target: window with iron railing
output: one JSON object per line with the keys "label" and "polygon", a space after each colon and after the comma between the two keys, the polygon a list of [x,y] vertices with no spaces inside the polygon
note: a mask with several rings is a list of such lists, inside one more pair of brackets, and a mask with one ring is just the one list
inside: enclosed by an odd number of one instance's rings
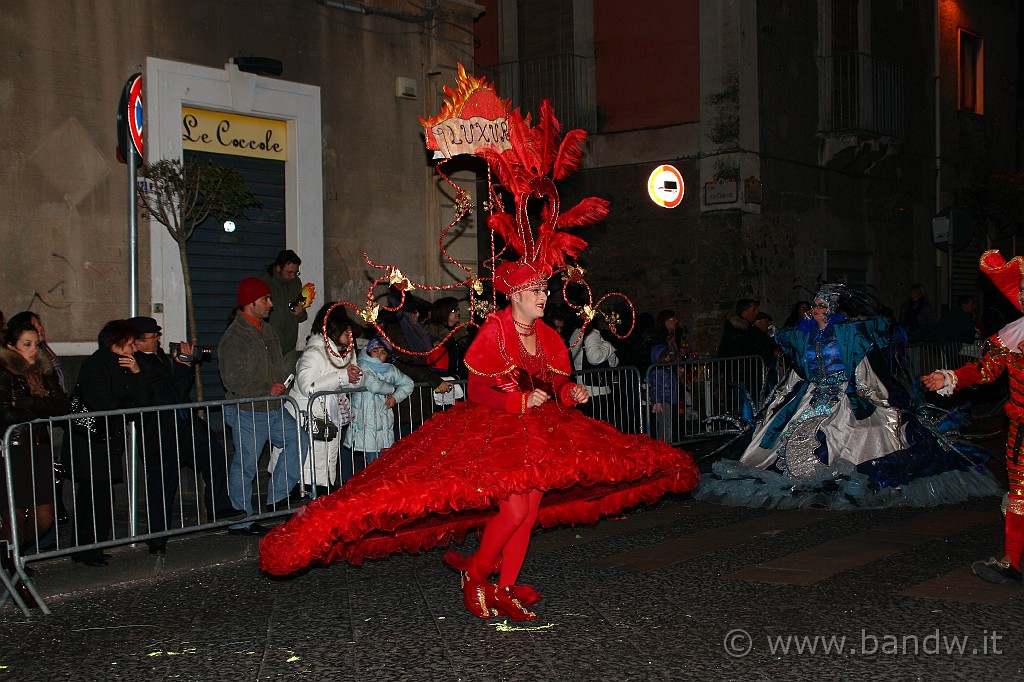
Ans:
{"label": "window with iron railing", "polygon": [[851,52],[819,58],[819,132],[828,133],[864,134],[902,139],[904,131],[903,67],[860,52]]}
{"label": "window with iron railing", "polygon": [[551,101],[556,115],[564,130],[581,128],[589,132],[595,132],[594,98],[592,83],[593,59],[563,52],[562,54],[478,67],[478,74],[493,82],[499,95],[510,100],[523,114],[532,113],[535,121],[541,101],[546,98]]}

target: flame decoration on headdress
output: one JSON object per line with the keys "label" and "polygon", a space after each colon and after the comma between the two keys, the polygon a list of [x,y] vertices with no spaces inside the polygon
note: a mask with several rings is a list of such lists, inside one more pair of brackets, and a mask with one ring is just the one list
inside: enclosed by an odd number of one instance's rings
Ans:
{"label": "flame decoration on headdress", "polygon": [[[564,299],[580,315],[584,332],[595,316],[601,313],[613,334],[624,339],[632,330],[636,312],[626,295],[614,291],[595,301],[582,269],[574,261],[587,243],[566,230],[596,224],[608,214],[609,202],[601,197],[588,197],[563,212],[555,184],[579,168],[587,132],[577,129],[568,131],[560,141],[561,127],[550,101],[542,101],[537,125],[532,127],[529,114],[525,117],[506,100],[501,100],[486,79],[470,77],[459,63],[456,89],[444,87],[446,99],[438,116],[420,120],[425,130],[426,146],[442,159],[436,171],[454,190],[455,217],[438,237],[441,255],[467,275],[462,281],[436,287],[409,280],[396,266],[376,264],[364,253],[368,266],[385,271],[368,289],[366,308],[360,309],[349,303],[337,303],[355,309],[360,316],[387,338],[376,320],[380,310],[397,311],[403,306],[405,291],[416,288],[434,291],[466,287],[469,293],[470,320],[457,326],[441,343],[466,326],[477,325],[472,316],[484,317],[498,307],[496,293],[488,300],[478,298],[484,294],[483,282],[494,277],[482,277],[447,253],[445,237],[474,206],[469,194],[440,171],[444,161],[462,153],[482,157],[488,165],[488,226],[491,230],[491,256],[483,265],[493,271],[510,259],[527,266],[541,278],[562,273]],[[621,321],[618,313],[599,310],[606,301],[615,297],[623,299],[632,313],[628,330],[620,335],[615,328]],[[379,304],[373,294],[377,286],[386,283],[401,291],[401,300],[393,307]],[[576,306],[564,294],[569,283],[580,284],[586,292],[587,302]],[[542,203],[536,231],[531,223],[527,205],[538,198]],[[513,196],[514,214],[506,213],[499,187]],[[507,246],[496,251],[494,233],[500,236]],[[503,258],[506,248],[515,251],[519,258]],[[428,355],[401,348],[403,352],[414,355]]]}

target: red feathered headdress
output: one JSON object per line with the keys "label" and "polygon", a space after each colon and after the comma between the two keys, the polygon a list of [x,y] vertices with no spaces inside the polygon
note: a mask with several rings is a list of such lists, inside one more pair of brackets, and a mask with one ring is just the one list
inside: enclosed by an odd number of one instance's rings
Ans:
{"label": "red feathered headdress", "polygon": [[[437,116],[422,120],[427,148],[433,151],[436,159],[450,159],[461,154],[473,154],[486,160],[488,167],[488,227],[519,255],[515,259],[504,258],[492,239],[491,257],[484,264],[492,269],[494,290],[509,295],[534,286],[545,287],[554,274],[561,272],[565,288],[570,282],[583,286],[588,302],[576,305],[566,297],[566,303],[580,314],[584,331],[597,313],[604,316],[613,334],[622,339],[632,330],[632,319],[625,335],[615,330],[621,320],[617,312],[600,312],[602,304],[613,297],[622,298],[633,313],[632,304],[621,292],[607,293],[595,302],[575,259],[587,243],[565,230],[598,222],[608,214],[609,202],[591,196],[562,212],[554,180],[561,180],[579,168],[586,134],[583,130],[572,130],[561,137],[561,126],[549,101],[542,102],[536,127],[500,97],[486,80],[468,75],[460,63],[456,88],[443,87],[448,99]],[[443,258],[466,275],[461,281],[433,286],[412,280],[394,265],[374,263],[366,253],[364,259],[369,267],[385,271],[369,285],[364,309],[347,302],[334,304],[349,307],[387,339],[377,319],[380,311],[398,312],[409,290],[443,291],[465,286],[468,291],[471,320],[454,328],[442,344],[467,325],[476,325],[472,315],[483,318],[497,306],[496,295],[489,301],[478,298],[484,294],[484,280],[474,270],[451,256],[446,249],[447,235],[474,207],[468,192],[447,178],[438,166],[437,172],[453,189],[454,218],[441,233],[437,242]],[[514,214],[506,213],[501,196],[492,180],[492,173],[514,199]],[[399,299],[382,305],[374,291],[382,284],[399,293]],[[528,209],[540,205],[537,229],[532,226]],[[392,341],[395,349],[410,355],[428,356],[432,351],[417,351],[401,348]]]}
{"label": "red feathered headdress", "polygon": [[990,250],[983,253],[980,259],[980,268],[1000,291],[1019,309],[1023,311],[1020,301],[1020,294],[1021,282],[1024,277],[1024,258],[1015,255],[1008,263],[998,250]]}

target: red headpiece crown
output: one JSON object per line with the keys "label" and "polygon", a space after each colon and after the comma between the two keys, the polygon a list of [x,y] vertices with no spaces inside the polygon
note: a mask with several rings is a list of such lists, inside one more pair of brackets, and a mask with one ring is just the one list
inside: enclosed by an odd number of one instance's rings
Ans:
{"label": "red headpiece crown", "polygon": [[[435,158],[448,159],[461,154],[473,154],[487,161],[488,182],[487,225],[518,257],[513,260],[491,240],[491,255],[483,265],[492,270],[493,289],[508,296],[531,287],[547,288],[550,277],[560,272],[565,286],[570,282],[583,286],[588,302],[578,305],[566,298],[566,303],[580,314],[584,330],[598,312],[606,319],[617,337],[624,338],[632,328],[632,320],[624,336],[614,330],[620,319],[617,312],[600,312],[601,304],[614,297],[623,299],[633,313],[631,302],[619,292],[607,293],[596,302],[575,260],[587,242],[567,232],[568,228],[587,226],[602,220],[608,213],[609,201],[599,197],[588,197],[566,210],[561,210],[555,181],[565,178],[580,166],[586,133],[582,130],[571,130],[563,135],[552,105],[546,100],[541,103],[537,126],[510,106],[483,78],[470,77],[460,63],[456,88],[444,87],[448,99],[437,116],[422,120],[427,147],[435,152]],[[455,217],[440,234],[438,244],[444,260],[464,272],[466,278],[451,284],[432,286],[411,280],[393,265],[377,265],[364,253],[368,266],[386,271],[370,284],[364,310],[346,302],[336,303],[358,310],[360,317],[384,334],[376,319],[380,310],[397,311],[409,290],[443,291],[465,286],[468,290],[470,311],[481,318],[496,307],[496,295],[490,302],[476,298],[484,294],[484,279],[446,251],[446,236],[474,206],[469,194],[442,173],[439,165],[437,172],[454,190]],[[400,299],[380,306],[373,291],[383,283],[400,292]],[[499,185],[512,197],[514,212],[506,212]],[[527,206],[540,206],[536,228],[531,223]],[[396,350],[415,355],[429,355],[429,351],[412,351],[395,346]],[[472,319],[451,331],[442,344],[460,329],[474,323]]]}
{"label": "red headpiece crown", "polygon": [[980,268],[1000,291],[1019,309],[1023,311],[1020,301],[1020,290],[1021,282],[1024,277],[1024,258],[1015,255],[1008,263],[998,250],[990,250],[983,253],[980,259]]}

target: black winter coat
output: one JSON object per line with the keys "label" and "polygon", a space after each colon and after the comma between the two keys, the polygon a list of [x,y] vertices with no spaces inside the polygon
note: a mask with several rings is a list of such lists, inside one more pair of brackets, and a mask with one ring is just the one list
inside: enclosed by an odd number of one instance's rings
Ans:
{"label": "black winter coat", "polygon": [[[79,373],[76,389],[90,412],[141,408],[155,404],[152,386],[143,372],[135,374],[120,366],[117,353],[101,348],[95,352],[84,362]],[[70,442],[65,438],[64,461],[69,476],[78,480],[87,480],[91,477],[119,482],[123,474],[126,445],[126,427],[129,422],[138,421],[138,415],[102,417],[96,423],[97,433],[89,438],[82,429],[70,428]]]}

